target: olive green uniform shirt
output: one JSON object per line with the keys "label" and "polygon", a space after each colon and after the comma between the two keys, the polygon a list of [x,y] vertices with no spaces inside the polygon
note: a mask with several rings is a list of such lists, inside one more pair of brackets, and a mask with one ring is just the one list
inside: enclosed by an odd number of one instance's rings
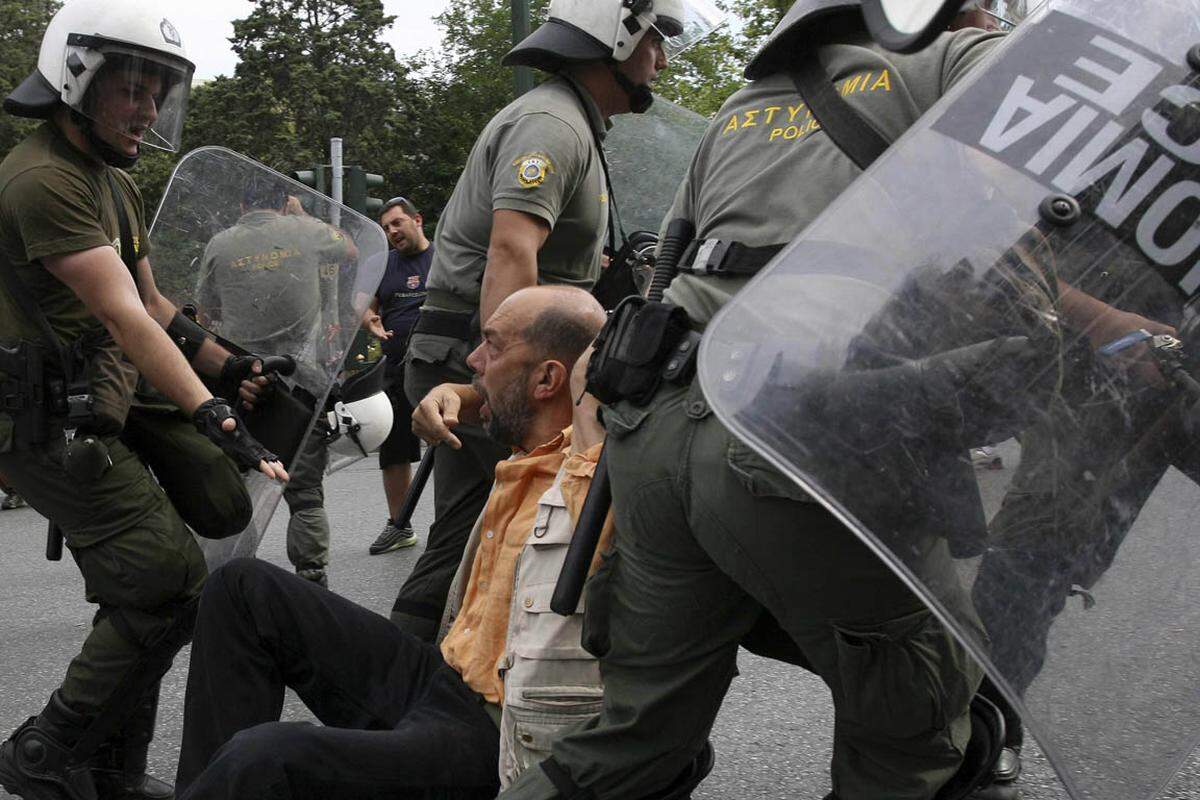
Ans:
{"label": "olive green uniform shirt", "polygon": [[[120,227],[110,180],[115,183],[129,222],[137,262],[150,252],[141,194],[129,175],[77,150],[53,122],[46,122],[11,151],[0,165],[0,269],[13,269],[64,346],[84,338],[88,362],[85,373],[95,400],[96,430],[120,429],[137,385],[137,371],[112,340],[106,329],[72,290],[42,267],[41,259],[109,246],[121,251]],[[23,338],[45,343],[32,313],[22,307],[0,283],[0,341],[10,345]]]}
{"label": "olive green uniform shirt", "polygon": [[[53,122],[47,122],[14,148],[0,165],[0,254],[7,263],[1,268],[13,268],[39,304],[54,331],[67,343],[85,334],[102,335],[103,327],[73,291],[43,268],[39,260],[109,245],[121,253],[120,229],[108,176],[115,179],[131,228],[137,259],[147,256],[149,247],[141,194],[128,174],[89,157],[73,147]],[[8,342],[20,337],[41,339],[36,325],[0,284],[0,338]]]}
{"label": "olive green uniform shirt", "polygon": [[[729,98],[708,128],[665,221],[685,217],[694,223],[698,238],[740,242],[751,247],[789,243],[862,172],[821,129],[787,75],[778,73],[747,85]],[[841,95],[889,141],[894,141],[982,58],[1001,37],[971,28],[941,36],[932,46],[910,56],[887,52],[864,35],[858,42],[825,45],[821,49],[822,62]],[[687,309],[695,325],[705,326],[717,310],[747,283],[748,277],[680,275],[672,282],[665,299]]]}
{"label": "olive green uniform shirt", "polygon": [[552,230],[538,255],[538,282],[576,285],[587,289],[598,279],[603,242],[608,223],[607,190],[595,138],[606,131],[605,122],[590,95],[566,76],[559,76],[540,85],[499,112],[479,135],[435,233],[435,252],[427,284],[429,296],[425,306],[450,311],[475,311],[479,303],[482,278],[491,237],[493,212],[502,209],[525,212],[545,221]]}
{"label": "olive green uniform shirt", "polygon": [[215,235],[205,248],[198,287],[199,310],[217,325],[222,335],[254,353],[295,355],[303,367],[317,367],[322,355],[314,347],[328,337],[317,327],[337,323],[337,287],[340,265],[347,255],[347,244],[343,234],[327,224],[308,216],[285,215],[269,210],[254,210],[243,215],[235,226]]}

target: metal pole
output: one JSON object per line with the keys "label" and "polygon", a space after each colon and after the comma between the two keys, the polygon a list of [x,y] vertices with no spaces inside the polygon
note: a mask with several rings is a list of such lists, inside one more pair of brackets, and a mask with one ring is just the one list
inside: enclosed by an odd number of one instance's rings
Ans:
{"label": "metal pole", "polygon": [[[331,187],[331,198],[338,204],[343,203],[343,142],[341,138],[330,138]],[[340,209],[336,204],[332,210],[332,222],[334,226],[340,225]]]}
{"label": "metal pole", "polygon": [[[529,0],[512,0],[512,14],[513,42],[514,46],[530,34],[530,13]],[[532,69],[525,67],[516,67],[514,81],[516,96],[520,96],[534,88],[534,78]]]}

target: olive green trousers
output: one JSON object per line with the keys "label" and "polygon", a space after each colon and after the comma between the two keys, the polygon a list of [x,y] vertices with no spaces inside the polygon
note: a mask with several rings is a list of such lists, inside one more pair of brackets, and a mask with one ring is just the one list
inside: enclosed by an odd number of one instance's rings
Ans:
{"label": "olive green trousers", "polygon": [[[147,411],[153,416],[139,417],[135,408],[124,436],[101,437],[113,462],[99,478],[85,480],[68,474],[63,465],[65,444],[60,430],[53,430],[49,442],[40,450],[14,451],[0,435],[0,469],[36,511],[58,524],[84,579],[86,598],[100,607],[80,652],[68,667],[59,693],[72,710],[87,715],[98,713],[144,652],[170,629],[189,601],[198,596],[207,573],[203,556],[185,522],[144,461],[160,461],[174,498],[210,532],[242,526],[250,508],[241,479],[234,465],[181,415]],[[190,483],[179,477],[190,471]],[[164,469],[174,458],[175,469]],[[204,504],[215,499],[218,507]]]}
{"label": "olive green trousers", "polygon": [[[622,403],[604,413],[616,526],[615,545],[586,587],[584,644],[599,657],[606,692],[600,716],[554,743],[551,756],[576,785],[601,800],[643,797],[661,789],[682,773],[701,749],[735,674],[737,650],[768,611],[800,651],[791,661],[804,664],[828,684],[836,708],[831,783],[842,800],[929,800],[959,766],[970,734],[969,703],[983,673],[915,595],[850,531],[735,437],[714,417],[696,383],[693,387],[665,386],[645,408]],[[534,768],[501,795],[502,800],[548,800],[561,796],[542,769]],[[952,567],[943,541],[931,544],[929,570]]]}

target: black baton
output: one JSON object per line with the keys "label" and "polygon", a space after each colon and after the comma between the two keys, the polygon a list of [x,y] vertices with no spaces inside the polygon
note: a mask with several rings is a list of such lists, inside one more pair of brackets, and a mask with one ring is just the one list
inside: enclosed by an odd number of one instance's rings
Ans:
{"label": "black baton", "polygon": [[432,472],[436,445],[429,445],[418,466],[394,523],[397,528],[402,528],[409,524],[412,515]]}
{"label": "black baton", "polygon": [[586,498],[550,603],[551,611],[564,616],[570,616],[576,611],[612,500],[611,486],[606,465],[606,450],[602,448]]}
{"label": "black baton", "polygon": [[48,561],[62,561],[63,549],[64,537],[61,528],[51,520],[48,525],[45,556]]}

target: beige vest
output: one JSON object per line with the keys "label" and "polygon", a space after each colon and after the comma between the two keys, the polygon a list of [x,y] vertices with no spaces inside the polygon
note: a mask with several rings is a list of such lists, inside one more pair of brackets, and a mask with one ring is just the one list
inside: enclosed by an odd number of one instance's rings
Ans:
{"label": "beige vest", "polygon": [[[540,497],[533,530],[517,562],[505,651],[497,667],[504,682],[504,702],[501,717],[499,773],[502,789],[512,783],[522,771],[550,756],[550,743],[569,727],[579,725],[599,713],[603,691],[597,662],[581,645],[583,602],[572,617],[563,617],[550,610],[550,601],[575,528],[561,493],[561,469],[553,485]],[[461,609],[481,533],[482,514],[471,534],[450,591],[438,639],[444,638]]]}

